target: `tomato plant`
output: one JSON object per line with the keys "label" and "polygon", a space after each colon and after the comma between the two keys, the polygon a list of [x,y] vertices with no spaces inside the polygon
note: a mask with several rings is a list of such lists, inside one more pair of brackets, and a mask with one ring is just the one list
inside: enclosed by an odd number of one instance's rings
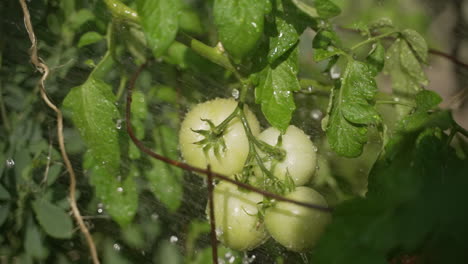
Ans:
{"label": "tomato plant", "polygon": [[391,263],[409,261],[425,263],[467,263],[466,245],[468,214],[462,207],[466,204],[467,168],[466,75],[466,9],[463,1],[399,0],[378,1],[370,0],[133,0],[35,0],[0,1],[0,191],[0,263],[243,263]]}

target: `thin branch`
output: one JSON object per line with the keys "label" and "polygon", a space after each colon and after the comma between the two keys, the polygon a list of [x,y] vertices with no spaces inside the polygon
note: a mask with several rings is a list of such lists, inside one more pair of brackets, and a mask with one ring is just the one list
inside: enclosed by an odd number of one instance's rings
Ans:
{"label": "thin branch", "polygon": [[209,204],[209,211],[210,223],[211,231],[210,233],[212,249],[212,263],[214,264],[218,264],[218,260],[217,243],[218,243],[216,233],[216,223],[214,213],[214,209],[213,188],[214,184],[212,172],[210,167],[209,164],[207,168],[208,174],[207,173],[208,179],[208,188],[209,196],[208,200]]}
{"label": "thin branch", "polygon": [[207,170],[192,166],[180,161],[176,161],[154,152],[143,144],[140,140],[136,138],[135,134],[131,125],[131,109],[133,88],[139,75],[149,62],[146,62],[141,65],[131,78],[129,83],[127,93],[126,116],[127,133],[134,143],[141,151],[150,156],[173,166],[175,166],[185,170],[207,175],[211,173],[213,177],[236,185],[244,189],[259,193],[268,198],[291,203],[309,208],[332,213],[333,209],[329,207],[298,201],[286,198],[280,195],[262,190],[245,183],[234,180],[227,176],[214,172],[210,172]]}
{"label": "thin branch", "polygon": [[37,46],[37,41],[30,18],[30,14],[25,0],[19,0],[21,6],[23,10],[25,27],[28,33],[28,35],[32,44],[30,50],[30,58],[32,63],[42,75],[42,76],[39,82],[41,96],[44,102],[56,113],[57,129],[57,134],[60,151],[70,177],[69,202],[74,216],[80,229],[87,241],[91,254],[92,259],[94,264],[100,264],[98,257],[96,247],[87,227],[86,226],[78,208],[76,200],[76,178],[75,173],[65,148],[63,129],[63,115],[59,108],[53,103],[52,103],[47,94],[45,87],[45,81],[49,74],[49,68],[42,60],[38,55]]}
{"label": "thin branch", "polygon": [[449,60],[455,64],[457,65],[468,69],[468,64],[461,61],[456,57],[444,52],[434,49],[430,48],[432,49],[429,49],[429,53],[438,56],[443,57]]}

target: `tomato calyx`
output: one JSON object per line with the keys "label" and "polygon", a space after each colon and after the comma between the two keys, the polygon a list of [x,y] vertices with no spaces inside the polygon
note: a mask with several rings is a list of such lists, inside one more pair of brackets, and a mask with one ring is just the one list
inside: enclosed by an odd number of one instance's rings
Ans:
{"label": "tomato calyx", "polygon": [[223,136],[224,134],[224,129],[219,129],[219,127],[214,125],[212,121],[208,119],[201,119],[202,121],[207,122],[210,128],[205,130],[204,129],[196,130],[191,129],[192,131],[201,135],[204,137],[203,139],[194,143],[194,144],[202,146],[202,149],[206,157],[212,148],[216,157],[216,158],[220,159],[220,151],[225,152],[227,147]]}
{"label": "tomato calyx", "polygon": [[226,129],[231,121],[238,116],[239,111],[239,107],[236,107],[234,111],[222,122],[218,125],[215,125],[210,119],[200,118],[200,120],[207,123],[210,129],[199,129],[197,130],[191,129],[192,131],[201,135],[204,137],[202,140],[192,143],[201,146],[205,156],[208,156],[208,153],[212,148],[216,158],[219,160],[221,159],[221,152],[224,153],[227,148],[226,143],[224,139],[224,136]]}

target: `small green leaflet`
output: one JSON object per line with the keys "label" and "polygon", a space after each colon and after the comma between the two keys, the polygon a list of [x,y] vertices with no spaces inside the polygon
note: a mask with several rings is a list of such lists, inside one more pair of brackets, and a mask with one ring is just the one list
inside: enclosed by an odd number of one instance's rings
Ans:
{"label": "small green leaflet", "polygon": [[273,11],[267,20],[272,22],[267,23],[266,33],[269,38],[269,45],[268,60],[270,64],[275,63],[278,59],[297,45],[300,36],[307,27],[316,28],[316,20],[311,18],[303,12],[295,5],[288,1],[276,0]]}
{"label": "small green leaflet", "polygon": [[327,19],[338,15],[341,11],[339,7],[330,0],[291,0],[297,7],[299,9],[303,12],[309,16],[313,18],[318,18]]}
{"label": "small green leaflet", "polygon": [[314,3],[320,17],[326,19],[334,17],[340,14],[341,12],[340,8],[330,0],[315,0]]}
{"label": "small green leaflet", "polygon": [[326,30],[319,30],[314,38],[312,45],[314,49],[313,56],[314,60],[318,62],[341,53],[343,52],[337,47],[340,42],[338,37],[334,31]]}
{"label": "small green leaflet", "polygon": [[261,104],[261,108],[263,113],[270,124],[282,131],[285,131],[288,126],[295,108],[294,97],[293,92],[300,90],[300,85],[297,78],[298,68],[298,53],[297,48],[290,53],[288,58],[280,63],[275,67],[268,65],[259,73],[259,84],[255,90],[255,95],[256,103]]}
{"label": "small green leaflet", "polygon": [[91,77],[83,85],[73,88],[64,100],[63,104],[66,109],[71,111],[72,118],[75,125],[78,129],[89,150],[85,159],[85,166],[91,170],[91,182],[96,188],[96,195],[106,204],[109,214],[121,225],[127,224],[133,217],[136,211],[137,199],[137,195],[135,185],[133,178],[129,177],[122,182],[118,180],[120,173],[120,150],[117,123],[120,117],[115,102],[116,98],[112,91],[110,86],[99,80]]}
{"label": "small green leaflet", "polygon": [[[393,89],[395,94],[407,96],[415,94],[421,90],[421,85],[427,85],[428,81],[426,76],[414,52],[405,40],[401,39],[397,39],[390,47],[387,51],[384,70],[391,76]],[[425,58],[428,55],[417,55]]]}
{"label": "small green leaflet", "polygon": [[27,224],[24,241],[24,249],[27,254],[32,257],[36,259],[41,260],[45,259],[50,254],[49,250],[43,240],[44,240],[42,235],[37,226],[31,218],[29,218]]}
{"label": "small green leaflet", "polygon": [[137,0],[137,10],[141,20],[141,24],[150,48],[156,58],[161,57],[166,51],[174,40],[178,30],[179,17],[179,13],[181,6],[180,0]]}
{"label": "small green leaflet", "polygon": [[406,29],[401,32],[403,36],[419,59],[422,63],[427,63],[428,48],[427,44],[425,40],[417,31],[410,29]]}
{"label": "small green leaflet", "polygon": [[366,61],[369,67],[372,71],[374,76],[378,76],[376,75],[381,72],[384,66],[385,56],[385,49],[381,43],[382,42],[378,41],[372,47],[372,49],[366,59]]}
{"label": "small green leaflet", "polygon": [[78,48],[92,44],[97,42],[103,39],[104,37],[100,34],[94,31],[90,31],[88,32],[87,32],[80,37],[78,44]]}
{"label": "small green leaflet", "polygon": [[42,199],[36,199],[32,204],[32,206],[38,221],[41,226],[47,234],[55,238],[63,239],[70,238],[73,232],[73,226],[71,218],[69,214],[65,212],[62,208],[58,207],[46,200]]}
{"label": "small green leaflet", "polygon": [[333,105],[328,123],[328,127],[325,127],[330,145],[333,150],[340,155],[347,157],[356,157],[360,155],[364,145],[367,141],[367,125],[379,123],[381,119],[374,107],[370,102],[374,97],[377,90],[377,87],[372,70],[364,63],[350,59],[343,75],[340,89],[334,92]]}
{"label": "small green leaflet", "polygon": [[255,48],[263,33],[264,23],[264,15],[267,8],[267,0],[238,0],[234,1],[230,0],[215,0],[213,9],[215,22],[218,32],[218,37],[226,51],[233,57],[239,60],[243,58]]}
{"label": "small green leaflet", "polygon": [[441,101],[442,103],[442,99],[437,93],[428,90],[424,90],[415,95],[416,109],[412,114],[407,116],[402,119],[398,125],[398,130],[402,132],[412,132],[417,131],[429,126],[437,126],[444,129],[448,129],[453,122],[454,122],[451,115],[449,111],[435,111],[434,113],[430,113],[429,110],[434,109]]}
{"label": "small green leaflet", "polygon": [[286,21],[285,19],[280,16],[276,16],[275,20],[276,22],[276,30],[275,35],[270,37],[270,45],[269,49],[268,58],[269,62],[272,63],[286,52],[296,45],[299,40],[299,35],[294,26]]}

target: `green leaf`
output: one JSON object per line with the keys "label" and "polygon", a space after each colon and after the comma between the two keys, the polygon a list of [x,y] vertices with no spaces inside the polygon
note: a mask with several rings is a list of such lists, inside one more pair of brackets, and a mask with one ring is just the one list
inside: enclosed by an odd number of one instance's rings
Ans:
{"label": "green leaf", "polygon": [[1,183],[0,185],[0,201],[5,200],[9,200],[11,197],[7,189],[5,189]]}
{"label": "green leaf", "polygon": [[[181,169],[177,168],[158,160],[152,159],[153,168],[145,174],[150,183],[149,187],[153,194],[171,211],[177,210],[181,204],[183,196],[183,188],[182,184],[183,176],[183,172]],[[172,159],[178,159],[178,152],[177,154],[178,145],[177,132],[166,126],[161,125],[156,128],[153,136],[156,143],[157,144],[156,151],[161,154]]]}
{"label": "green leaf", "polygon": [[190,33],[197,35],[201,35],[201,34],[205,33],[205,30],[200,17],[199,13],[198,13],[193,10],[189,8],[183,8],[179,16],[179,26],[181,30]]}
{"label": "green leaf", "polygon": [[118,140],[118,134],[116,126],[116,122],[120,117],[115,103],[116,99],[109,85],[97,79],[89,78],[83,85],[73,88],[66,97],[63,103],[64,107],[71,112],[71,116],[75,125],[78,129],[87,146],[92,152],[97,162],[102,162],[103,167],[107,168],[110,174],[118,175],[120,164],[120,150]]}
{"label": "green leaf", "polygon": [[365,63],[359,62],[353,60],[348,64],[344,74],[340,90],[342,110],[343,116],[350,122],[357,124],[368,124],[377,123],[381,120],[379,115],[373,106],[369,103],[374,97],[377,91],[377,85],[375,81],[373,73]]}
{"label": "green leaf", "polygon": [[65,108],[70,110],[74,124],[78,129],[88,148],[87,159],[85,159],[87,166],[91,171],[91,182],[96,189],[96,195],[106,204],[108,212],[119,224],[124,225],[131,221],[136,211],[137,205],[137,194],[135,184],[132,177],[128,177],[121,182],[119,179],[120,175],[120,151],[118,129],[116,125],[120,117],[115,104],[116,99],[109,85],[97,79],[90,78],[83,85],[73,88],[65,99],[63,104]]}
{"label": "green leaf", "polygon": [[218,37],[226,51],[233,57],[239,60],[243,58],[255,48],[263,33],[264,25],[264,18],[266,6],[266,0],[238,0],[234,1],[230,0],[215,0],[213,9],[214,15],[214,19],[218,32]]}
{"label": "green leaf", "polygon": [[73,230],[73,224],[70,215],[65,212],[62,208],[58,207],[46,200],[42,199],[38,199],[32,202],[32,206],[35,213],[37,219],[39,223],[46,233],[54,238],[63,239],[71,238]]}
{"label": "green leaf", "polygon": [[[366,264],[395,262],[394,258],[396,254],[416,255],[421,261],[429,257],[439,259],[433,263],[445,263],[448,258],[455,260],[449,263],[464,263],[457,260],[466,259],[465,240],[468,233],[464,226],[468,218],[467,210],[457,210],[460,204],[465,204],[468,200],[464,192],[468,180],[466,173],[468,166],[466,162],[457,158],[455,152],[447,144],[447,138],[440,129],[427,129],[419,134],[398,134],[386,145],[385,150],[374,166],[369,176],[368,192],[365,198],[355,198],[338,205],[334,212],[334,220],[328,228],[311,255],[314,264],[330,263],[341,264],[349,263],[349,259]],[[342,249],[339,253],[335,252],[337,247]],[[450,181],[445,180],[450,174]]]}
{"label": "green leaf", "polygon": [[342,53],[341,49],[337,48],[340,42],[338,37],[334,31],[326,30],[320,30],[316,35],[313,40],[312,45],[314,49],[313,54],[313,59],[318,62],[328,58]]}
{"label": "green leaf", "polygon": [[81,36],[78,42],[78,47],[80,48],[97,42],[103,39],[105,37],[100,34],[94,31],[90,31],[88,32],[87,32]]}
{"label": "green leaf", "polygon": [[76,30],[86,23],[95,19],[95,16],[90,10],[86,9],[80,9],[80,10],[73,14],[70,18],[69,22],[72,29]]}
{"label": "green leaf", "polygon": [[413,52],[405,41],[400,42],[400,59],[401,65],[404,71],[410,76],[418,83],[422,85],[427,85],[428,81],[426,76],[419,62],[415,56]]}
{"label": "green leaf", "polygon": [[164,242],[160,243],[153,260],[153,263],[178,264],[182,264],[183,263],[183,259],[177,247],[168,241],[162,241]]}
{"label": "green leaf", "polygon": [[293,113],[296,107],[295,106],[293,92],[300,90],[300,85],[297,78],[298,68],[298,57],[297,49],[294,49],[289,55],[288,59],[282,62],[274,68],[269,64],[260,74],[259,83],[255,90],[256,103],[261,104],[262,111],[269,123],[273,126],[283,131],[285,131],[289,124]]}
{"label": "green leaf", "polygon": [[[312,3],[307,3],[307,1],[299,0],[292,0],[292,1],[297,7],[299,9],[306,14],[313,18],[315,18],[319,17],[319,15],[315,7],[314,8]],[[309,2],[311,2],[310,0]]]}
{"label": "green leaf", "polygon": [[280,16],[276,16],[276,30],[275,35],[270,37],[270,46],[268,55],[268,59],[270,63],[272,63],[297,44],[299,40],[299,35],[297,31],[293,25],[289,23]]}
{"label": "green leaf", "polygon": [[305,14],[295,5],[289,1],[276,0],[275,2],[273,11],[267,20],[272,22],[267,23],[266,33],[269,38],[269,44],[268,61],[272,64],[281,57],[297,45],[299,41],[299,37],[307,27],[311,27],[316,28],[316,20]]}
{"label": "green leaf", "polygon": [[330,0],[315,0],[314,3],[320,17],[326,19],[339,15],[341,12],[340,8]]}
{"label": "green leaf", "polygon": [[420,61],[427,64],[428,48],[427,44],[425,40],[417,31],[410,29],[406,29],[401,32],[403,36],[408,43],[411,47],[414,52],[417,56]]}
{"label": "green leaf", "polygon": [[25,252],[30,256],[36,259],[41,260],[45,259],[48,256],[49,252],[47,248],[44,243],[43,239],[36,225],[33,221],[28,221],[28,226],[27,224],[24,243]]}
{"label": "green leaf", "polygon": [[354,60],[350,60],[343,75],[341,86],[337,96],[333,100],[333,107],[331,111],[331,115],[328,121],[328,127],[326,131],[331,148],[340,155],[347,157],[358,157],[362,152],[363,147],[367,140],[367,125],[380,122],[380,117],[376,110],[370,103],[374,97],[377,89],[372,70],[364,63]]}
{"label": "green leaf", "polygon": [[428,90],[423,90],[417,94],[415,99],[417,106],[417,110],[420,111],[426,111],[431,109],[439,105],[442,101],[442,100],[441,96],[436,93],[436,92]]}
{"label": "green leaf", "polygon": [[416,109],[412,114],[405,117],[400,121],[397,127],[399,131],[404,132],[412,132],[421,130],[428,127],[432,127],[436,126],[444,129],[448,129],[454,122],[451,115],[449,111],[436,111],[432,113],[428,111],[435,108],[438,104],[442,102],[442,98],[436,93],[428,90],[424,90],[415,95]]}
{"label": "green leaf", "polygon": [[96,188],[96,195],[103,203],[107,212],[119,225],[124,226],[128,225],[132,220],[136,213],[138,206],[138,194],[135,182],[135,177],[138,175],[136,171],[133,167],[130,169],[129,174],[125,177],[120,176],[120,174],[110,174],[104,163],[95,161],[93,153],[90,149],[85,156],[85,161],[83,167],[88,170],[91,175],[91,184]]}
{"label": "green leaf", "polygon": [[[409,75],[407,71],[403,67],[403,62],[400,60],[403,58],[402,51],[404,45],[407,47],[407,43],[403,44],[404,41],[398,38],[387,50],[385,62],[384,71],[391,76],[392,82],[392,88],[395,94],[405,96],[410,96],[414,95],[421,90],[421,88],[416,80]],[[407,49],[405,55],[412,57],[410,59],[413,64],[416,59],[412,53],[408,54],[408,49]],[[406,62],[407,67],[409,67],[410,62]],[[420,69],[420,65],[416,67]]]}
{"label": "green leaf", "polygon": [[381,43],[382,42],[378,41],[373,46],[371,51],[366,59],[366,61],[369,67],[372,71],[373,72],[373,76],[377,76],[377,74],[381,72],[384,66],[385,58],[385,49]]}
{"label": "green leaf", "polygon": [[137,10],[141,20],[141,24],[150,48],[156,58],[161,57],[166,51],[174,40],[179,26],[180,0],[137,0]]}
{"label": "green leaf", "polygon": [[10,213],[10,203],[6,202],[0,202],[0,227],[2,226],[8,217]]}

